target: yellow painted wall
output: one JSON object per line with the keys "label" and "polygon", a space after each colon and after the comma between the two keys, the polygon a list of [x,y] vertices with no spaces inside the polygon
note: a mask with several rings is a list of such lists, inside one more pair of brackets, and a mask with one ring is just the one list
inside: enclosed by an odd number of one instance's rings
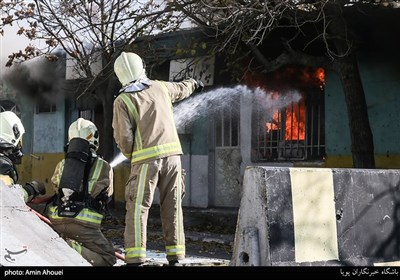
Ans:
{"label": "yellow painted wall", "polygon": [[28,155],[24,155],[22,162],[22,164],[17,166],[18,171],[19,175],[19,183],[22,185],[33,180],[41,181],[45,184],[46,188],[46,195],[54,194],[51,184],[51,178],[54,172],[57,163],[64,158],[64,153],[58,153],[56,154],[36,154],[32,156]]}
{"label": "yellow painted wall", "polygon": [[[54,193],[50,183],[51,177],[52,176],[56,165],[60,160],[64,158],[64,153],[59,153],[55,154],[35,154],[35,156],[26,155],[23,157],[22,164],[17,166],[19,177],[19,183],[22,185],[33,180],[39,180],[45,183],[46,189],[46,194],[49,195]],[[130,172],[130,165],[120,165],[114,168],[114,202],[125,202],[124,196],[125,190],[125,186],[128,180]],[[352,156],[332,156],[326,158],[325,162],[312,163],[302,162],[298,162],[294,164],[294,167],[318,167],[322,168],[326,167],[331,168],[352,168]],[[400,168],[400,155],[386,157],[386,155],[382,156],[378,155],[375,158],[376,164],[376,168],[385,169],[393,169]]]}
{"label": "yellow painted wall", "polygon": [[330,168],[352,168],[353,165],[352,156],[350,155],[346,156],[328,156],[325,160],[325,167]]}
{"label": "yellow painted wall", "polygon": [[[393,155],[389,156],[383,155],[375,155],[375,160],[376,168],[379,169],[396,169],[400,168],[400,155]],[[347,156],[333,156],[327,157],[324,168],[325,167],[332,168],[352,168],[353,164],[352,157],[351,155]]]}
{"label": "yellow painted wall", "polygon": [[[35,154],[34,156],[26,155],[24,156],[20,165],[17,165],[17,168],[19,176],[19,182],[22,186],[27,182],[34,180],[42,181],[46,187],[46,195],[54,194],[51,184],[51,178],[54,172],[57,163],[64,158],[64,153],[58,153],[56,154]],[[121,165],[114,168],[114,200],[117,202],[124,202],[124,196],[125,186],[130,174],[130,166]]]}
{"label": "yellow painted wall", "polygon": [[375,161],[377,169],[378,168],[386,169],[388,168],[392,169],[396,169],[400,168],[400,155],[389,156],[383,155],[378,155],[380,156],[375,156]]}
{"label": "yellow painted wall", "polygon": [[114,168],[114,201],[117,202],[125,202],[125,186],[128,180],[130,172],[130,166],[120,165]]}

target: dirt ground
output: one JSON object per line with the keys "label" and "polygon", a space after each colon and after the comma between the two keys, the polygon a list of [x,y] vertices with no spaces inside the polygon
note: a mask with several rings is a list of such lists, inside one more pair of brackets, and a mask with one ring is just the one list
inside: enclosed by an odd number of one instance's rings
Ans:
{"label": "dirt ground", "polygon": [[[227,260],[227,262],[231,260],[237,216],[237,209],[207,209],[183,208],[186,249],[186,256]],[[125,223],[125,203],[110,205],[108,213],[103,220],[102,225],[102,231],[105,236],[111,240],[115,247],[123,250],[124,244],[123,239]],[[147,231],[147,249],[157,252],[165,252],[165,248],[161,226],[160,214],[158,205],[154,205],[150,208]],[[44,204],[29,204],[34,209],[43,215]]]}
{"label": "dirt ground", "polygon": [[[231,260],[236,219],[235,210],[228,212],[215,210],[190,209],[184,208],[184,220],[186,247],[186,255]],[[125,210],[123,205],[119,205],[109,209],[109,213],[103,221],[102,230],[105,236],[111,240],[116,246],[123,248],[123,238],[125,222],[124,220],[125,214]],[[148,223],[147,244],[147,249],[164,252],[165,248],[161,227],[161,222],[159,216],[159,206],[153,205],[150,210]]]}

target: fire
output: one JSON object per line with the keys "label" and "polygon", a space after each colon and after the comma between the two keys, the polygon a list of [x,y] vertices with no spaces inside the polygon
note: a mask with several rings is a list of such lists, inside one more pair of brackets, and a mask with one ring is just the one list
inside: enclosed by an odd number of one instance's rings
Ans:
{"label": "fire", "polygon": [[319,85],[321,89],[325,86],[325,72],[323,68],[317,68],[316,73],[315,71],[315,76],[319,79],[320,83],[320,85]]}
{"label": "fire", "polygon": [[283,129],[282,123],[283,119],[285,122],[284,130],[285,128],[285,133],[284,140],[305,140],[305,121],[306,111],[304,99],[303,97],[300,101],[292,103],[283,110],[284,116],[284,120],[281,115],[282,114],[280,110],[276,108],[273,110],[272,119],[264,124],[267,131],[269,134],[273,130],[278,130]]}
{"label": "fire", "polygon": [[305,140],[305,105],[303,97],[298,103],[293,103],[292,106],[288,106],[285,111],[286,111],[285,134],[285,140]]}
{"label": "fire", "polygon": [[282,100],[289,95],[286,93],[292,89],[296,89],[301,92],[301,98],[292,102],[284,107],[277,106],[264,109],[269,117],[271,118],[265,122],[265,129],[267,133],[278,132],[281,130],[281,139],[288,141],[304,141],[306,133],[306,114],[305,93],[311,88],[318,88],[322,89],[325,85],[325,72],[323,68],[316,68],[305,66],[289,65],[271,73],[264,74],[258,73],[247,73],[245,80],[249,85],[262,88],[271,95],[269,100],[273,103]]}

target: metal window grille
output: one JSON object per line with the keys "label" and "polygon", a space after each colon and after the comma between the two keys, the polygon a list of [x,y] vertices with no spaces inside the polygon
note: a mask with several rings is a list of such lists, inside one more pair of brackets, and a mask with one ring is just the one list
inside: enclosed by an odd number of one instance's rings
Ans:
{"label": "metal window grille", "polygon": [[252,143],[253,149],[252,160],[256,162],[281,161],[312,160],[320,160],[324,158],[325,154],[324,103],[323,92],[318,91],[303,93],[300,101],[292,103],[282,108],[274,106],[268,110],[261,108],[255,108],[253,111],[253,123],[255,124],[253,128]]}
{"label": "metal window grille", "polygon": [[[215,133],[216,147],[238,147],[240,144],[240,130],[239,113],[238,106],[226,106],[215,111]],[[233,104],[237,105],[235,102]]]}
{"label": "metal window grille", "polygon": [[88,120],[93,121],[93,111],[91,110],[80,110],[79,113],[79,117],[81,117]]}

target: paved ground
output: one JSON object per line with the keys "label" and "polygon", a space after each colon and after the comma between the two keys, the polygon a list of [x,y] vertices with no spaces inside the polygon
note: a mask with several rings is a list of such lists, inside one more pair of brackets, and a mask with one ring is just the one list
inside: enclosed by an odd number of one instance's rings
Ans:
{"label": "paved ground", "polygon": [[[184,208],[184,221],[187,259],[182,264],[182,266],[228,266],[231,259],[238,209],[218,209],[214,208],[210,209],[204,209]],[[153,205],[150,210],[148,223],[147,244],[147,251],[148,261],[147,265],[152,266],[160,266],[167,263],[164,252],[164,243],[162,235],[159,207],[157,205]],[[120,248],[123,252],[123,236],[125,223],[124,219],[125,215],[125,205],[121,203],[109,208],[109,213],[103,221],[102,228],[104,235],[112,241],[116,248]],[[43,213],[44,204],[30,206],[40,213]],[[119,260],[116,265],[122,265],[125,263]]]}
{"label": "paved ground", "polygon": [[[182,264],[182,266],[224,266],[228,265],[231,258],[237,217],[237,209],[200,209],[184,208],[184,219],[186,242],[186,252],[187,258]],[[154,204],[150,210],[148,225],[148,234],[147,249],[148,261],[147,265],[154,266],[158,266],[166,264],[159,212],[159,207]],[[124,216],[125,214],[124,205],[115,205],[110,211],[110,215],[105,220],[103,224],[103,233],[118,247],[123,248]],[[120,260],[117,265],[124,264]]]}
{"label": "paved ground", "polygon": [[[180,262],[177,266],[184,266],[182,267],[191,266],[201,266],[205,267],[214,266],[229,266],[229,260],[216,258],[211,258],[187,255],[186,259]],[[156,267],[167,266],[167,262],[166,260],[165,253],[157,251],[151,250],[147,250],[147,262],[142,266],[149,266]],[[113,266],[121,266],[125,265],[124,261],[118,259],[116,264]]]}

